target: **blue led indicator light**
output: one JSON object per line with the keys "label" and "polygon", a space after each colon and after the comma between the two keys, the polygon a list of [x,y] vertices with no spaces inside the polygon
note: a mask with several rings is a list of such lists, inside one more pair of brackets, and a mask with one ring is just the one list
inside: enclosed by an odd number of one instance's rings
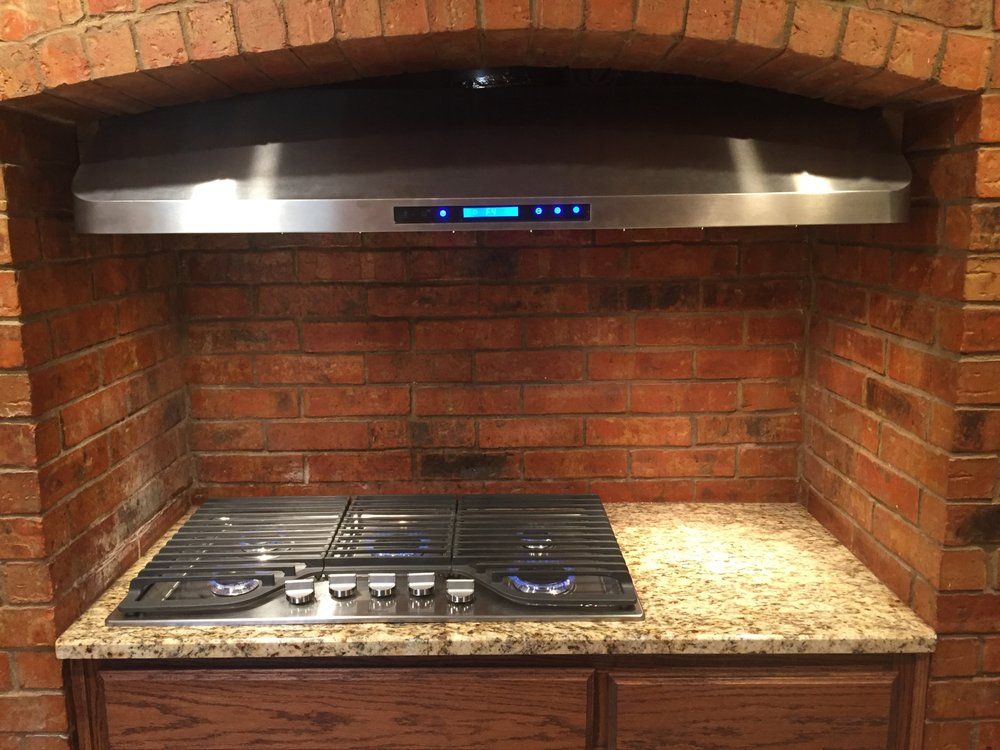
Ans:
{"label": "blue led indicator light", "polygon": [[439,210],[438,214],[440,218],[447,218],[448,214],[447,210],[443,208]]}
{"label": "blue led indicator light", "polygon": [[556,215],[560,215],[562,212],[562,207],[558,206],[556,206],[553,210]]}
{"label": "blue led indicator light", "polygon": [[582,208],[578,205],[574,205],[571,211],[575,214],[580,214]]}
{"label": "blue led indicator light", "polygon": [[539,206],[534,209],[534,213],[537,215],[541,215],[543,212],[543,208]]}

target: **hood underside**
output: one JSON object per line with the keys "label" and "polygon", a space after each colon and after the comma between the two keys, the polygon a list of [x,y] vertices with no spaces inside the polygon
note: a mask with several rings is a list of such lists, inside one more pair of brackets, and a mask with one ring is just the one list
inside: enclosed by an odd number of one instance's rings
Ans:
{"label": "hood underside", "polygon": [[756,95],[713,97],[654,89],[542,88],[478,89],[302,89],[172,108],[102,121],[84,142],[83,157],[73,185],[77,228],[84,233],[202,233],[347,232],[478,229],[633,228],[889,223],[907,220],[911,173],[877,113],[849,111],[805,100]]}

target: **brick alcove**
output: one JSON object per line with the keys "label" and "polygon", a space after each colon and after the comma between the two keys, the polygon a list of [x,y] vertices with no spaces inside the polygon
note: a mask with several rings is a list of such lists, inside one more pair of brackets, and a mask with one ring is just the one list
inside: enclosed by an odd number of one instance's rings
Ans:
{"label": "brick alcove", "polygon": [[[1000,606],[997,573],[1000,532],[1000,255],[995,249],[1000,191],[1000,97],[993,96],[994,10],[988,2],[787,0],[481,1],[211,0],[39,0],[0,7],[0,200],[0,726],[0,749],[49,750],[69,743],[60,672],[50,652],[55,636],[201,493],[503,489],[596,490],[609,500],[800,501],[941,634],[929,699],[926,748],[1000,749]],[[904,144],[916,174],[913,219],[905,227],[335,236],[83,237],[72,232],[68,183],[76,161],[74,122],[232,94],[402,72],[508,64],[637,69],[738,81],[853,106],[887,106],[905,113]]]}

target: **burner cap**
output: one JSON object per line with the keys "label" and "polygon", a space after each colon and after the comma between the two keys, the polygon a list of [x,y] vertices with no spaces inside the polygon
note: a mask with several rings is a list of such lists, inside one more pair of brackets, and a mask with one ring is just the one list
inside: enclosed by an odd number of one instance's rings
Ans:
{"label": "burner cap", "polygon": [[572,575],[561,576],[560,574],[553,575],[535,574],[530,580],[516,575],[507,575],[506,582],[517,590],[527,594],[539,594],[560,595],[572,591],[575,587],[576,577]]}
{"label": "burner cap", "polygon": [[260,579],[250,579],[239,581],[221,581],[212,579],[208,583],[211,593],[220,597],[231,597],[238,596],[252,592],[261,585]]}

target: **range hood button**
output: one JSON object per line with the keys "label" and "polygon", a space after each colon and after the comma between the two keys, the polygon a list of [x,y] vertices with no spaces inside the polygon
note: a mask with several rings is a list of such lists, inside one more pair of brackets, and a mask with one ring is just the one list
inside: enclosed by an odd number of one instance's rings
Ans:
{"label": "range hood button", "polygon": [[472,602],[475,596],[475,583],[474,579],[449,579],[446,583],[446,590],[448,601],[453,604],[464,604]]}
{"label": "range hood button", "polygon": [[335,599],[346,599],[354,596],[357,592],[357,576],[353,573],[344,573],[342,574],[330,574],[328,577],[328,586],[331,596]]}
{"label": "range hood button", "polygon": [[370,573],[368,577],[368,585],[371,596],[375,598],[386,598],[391,596],[395,593],[396,581],[396,573]]}

